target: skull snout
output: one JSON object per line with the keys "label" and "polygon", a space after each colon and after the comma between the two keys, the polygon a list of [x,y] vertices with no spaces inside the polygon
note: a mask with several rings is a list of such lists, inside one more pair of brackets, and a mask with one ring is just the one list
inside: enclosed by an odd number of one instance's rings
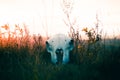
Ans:
{"label": "skull snout", "polygon": [[62,63],[63,55],[63,49],[61,48],[57,48],[59,49],[56,49],[57,61],[56,65],[57,64],[58,64]]}
{"label": "skull snout", "polygon": [[63,52],[62,48],[58,48],[57,50],[56,48],[56,54],[60,53],[64,53]]}

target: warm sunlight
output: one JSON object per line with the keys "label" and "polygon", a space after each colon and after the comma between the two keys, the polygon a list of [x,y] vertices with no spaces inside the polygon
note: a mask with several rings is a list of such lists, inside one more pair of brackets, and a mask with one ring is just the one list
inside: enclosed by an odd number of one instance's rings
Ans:
{"label": "warm sunlight", "polygon": [[[0,0],[0,26],[2,26],[5,24],[9,24],[10,26],[10,30],[13,31],[14,29],[14,25],[16,24],[23,25],[21,24],[26,24],[27,25],[29,30],[30,30],[30,34],[41,34],[45,36],[47,35],[50,36],[57,33],[62,33],[67,34],[69,31],[69,27],[67,26],[70,26],[66,15],[64,11],[70,11],[69,13],[70,17],[69,15],[70,22],[74,25],[75,29],[80,31],[81,35],[85,35],[83,31],[82,33],[82,29],[85,27],[92,28],[90,27],[95,27],[96,19],[96,15],[97,13],[100,21],[100,30],[102,30],[104,34],[106,34],[109,36],[115,36],[120,37],[119,33],[120,29],[119,27],[120,25],[120,9],[117,7],[120,7],[118,3],[120,2],[119,0],[50,0],[52,1],[48,0]],[[63,2],[65,2],[65,5],[63,5]],[[64,7],[67,6],[66,8]],[[4,31],[3,29],[2,31]]]}
{"label": "warm sunlight", "polygon": [[120,80],[120,0],[0,0],[0,80]]}

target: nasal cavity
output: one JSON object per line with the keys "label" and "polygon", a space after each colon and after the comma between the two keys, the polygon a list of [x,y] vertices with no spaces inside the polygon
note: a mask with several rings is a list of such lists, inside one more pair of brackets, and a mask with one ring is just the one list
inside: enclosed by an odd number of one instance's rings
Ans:
{"label": "nasal cavity", "polygon": [[62,48],[58,48],[57,50],[56,48],[56,55],[58,53],[62,53],[63,52]]}
{"label": "nasal cavity", "polygon": [[57,49],[56,50],[57,60],[57,64],[58,64],[62,63],[63,53],[63,49],[59,48]]}

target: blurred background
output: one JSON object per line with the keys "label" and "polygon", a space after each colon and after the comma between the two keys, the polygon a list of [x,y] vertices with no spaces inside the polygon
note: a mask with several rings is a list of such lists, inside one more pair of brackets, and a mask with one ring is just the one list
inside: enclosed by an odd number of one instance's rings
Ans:
{"label": "blurred background", "polygon": [[[120,23],[120,4],[119,6],[120,1],[118,0],[0,0],[0,26],[4,25],[5,24],[9,24],[11,29],[12,30],[13,25],[16,24],[23,25],[23,23],[27,25],[28,29],[30,30],[30,34],[41,34],[45,36],[50,36],[57,33],[61,33],[68,34],[70,26],[71,23],[73,25],[75,30],[79,30],[79,31],[83,38],[85,37],[84,33],[82,31],[83,28],[86,27],[91,28],[95,27],[96,23],[97,23],[96,16],[98,17],[99,21],[99,32],[101,29],[103,33],[106,34],[111,37],[115,36],[120,37],[119,35],[120,27],[119,29]],[[71,21],[68,21],[68,19],[67,15],[69,15],[69,20]]]}

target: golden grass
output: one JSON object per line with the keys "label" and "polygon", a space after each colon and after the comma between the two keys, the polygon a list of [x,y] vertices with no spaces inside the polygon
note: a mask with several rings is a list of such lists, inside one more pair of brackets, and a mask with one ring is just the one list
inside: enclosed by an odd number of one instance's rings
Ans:
{"label": "golden grass", "polygon": [[[120,45],[120,41],[119,39],[105,40],[95,41],[96,37],[95,39],[92,39],[90,37],[88,41],[83,40],[82,40],[79,38],[75,38],[75,46],[74,50],[70,52],[70,61],[68,64],[62,65],[53,65],[50,60],[50,54],[48,53],[47,52],[45,48],[45,41],[46,39],[40,35],[35,35],[31,36],[28,31],[23,29],[23,30],[20,35],[22,35],[20,38],[14,34],[15,35],[12,35],[17,37],[12,37],[11,34],[7,33],[10,35],[6,38],[2,37],[0,37],[0,80],[117,80],[119,78],[120,66]],[[93,34],[91,34],[91,36],[88,35],[88,37],[89,37],[93,36]],[[4,36],[1,32],[0,36]],[[7,30],[9,30],[9,28],[4,28]],[[23,31],[24,32],[25,34],[23,35]],[[86,33],[88,31],[87,29]]]}

